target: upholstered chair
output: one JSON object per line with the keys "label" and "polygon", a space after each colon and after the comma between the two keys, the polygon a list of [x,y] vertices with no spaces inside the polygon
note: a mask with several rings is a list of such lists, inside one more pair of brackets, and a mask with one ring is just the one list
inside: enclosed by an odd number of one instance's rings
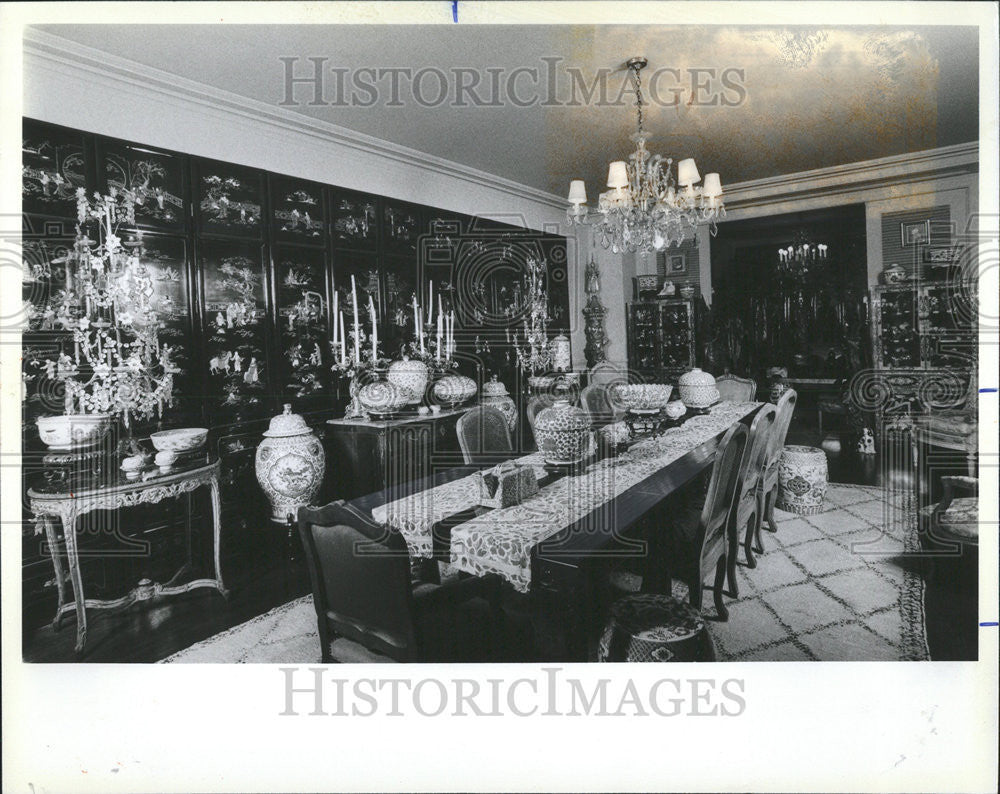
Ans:
{"label": "upholstered chair", "polygon": [[756,550],[762,553],[763,547],[759,540],[761,507],[758,493],[769,442],[777,413],[775,406],[769,404],[761,407],[754,417],[750,425],[748,446],[739,475],[729,528],[728,577],[730,595],[737,598],[739,593],[736,575],[736,568],[741,531],[745,530],[744,548],[747,559],[751,560],[753,544],[756,540]]}
{"label": "upholstered chair", "polygon": [[501,624],[499,579],[495,577],[465,577],[444,585],[411,582],[409,556],[404,539],[348,503],[340,501],[321,507],[299,509],[298,523],[313,592],[323,662],[388,662],[486,661],[495,657]]}
{"label": "upholstered chair", "polygon": [[502,412],[491,406],[477,406],[466,412],[457,422],[457,434],[465,465],[487,465],[499,463],[512,457],[513,449],[508,424]]}
{"label": "upholstered chair", "polygon": [[757,384],[753,380],[741,378],[729,373],[716,377],[716,386],[719,392],[721,401],[740,402],[752,402],[756,394]]}
{"label": "upholstered chair", "polygon": [[[758,523],[766,521],[769,531],[776,532],[777,528],[774,518],[774,503],[777,496],[780,460],[797,399],[797,392],[793,389],[788,389],[779,398],[776,409],[776,415],[768,441],[764,459],[763,470],[758,489]],[[752,569],[756,564],[752,557],[748,555],[747,563]],[[754,534],[759,545],[761,536],[758,528]],[[762,550],[762,544],[758,547]]]}

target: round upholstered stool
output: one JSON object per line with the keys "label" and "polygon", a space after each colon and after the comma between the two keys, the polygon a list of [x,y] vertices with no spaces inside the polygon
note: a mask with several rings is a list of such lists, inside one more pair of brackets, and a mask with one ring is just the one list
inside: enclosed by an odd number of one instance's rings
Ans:
{"label": "round upholstered stool", "polygon": [[802,515],[818,513],[822,510],[828,482],[828,466],[825,452],[820,448],[796,445],[786,445],[782,451],[779,467],[779,486],[777,499],[775,505],[778,509]]}
{"label": "round upholstered stool", "polygon": [[699,613],[686,603],[668,596],[655,594],[630,595],[615,602],[611,609],[609,619],[599,643],[598,662],[667,662],[714,661],[716,657],[714,644]]}

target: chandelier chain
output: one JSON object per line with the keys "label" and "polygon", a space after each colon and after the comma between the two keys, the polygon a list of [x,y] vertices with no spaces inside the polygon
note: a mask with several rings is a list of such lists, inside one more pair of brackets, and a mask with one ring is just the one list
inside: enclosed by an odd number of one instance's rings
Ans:
{"label": "chandelier chain", "polygon": [[638,119],[638,132],[641,136],[643,132],[643,101],[641,91],[641,86],[640,67],[634,64],[630,69],[632,73],[632,78],[636,96],[636,104]]}

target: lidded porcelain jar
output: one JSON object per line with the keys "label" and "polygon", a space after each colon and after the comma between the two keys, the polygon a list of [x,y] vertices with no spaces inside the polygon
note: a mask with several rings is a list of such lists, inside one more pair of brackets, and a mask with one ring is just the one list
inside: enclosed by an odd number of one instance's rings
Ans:
{"label": "lidded porcelain jar", "polygon": [[570,339],[564,335],[560,334],[551,340],[550,345],[553,369],[557,371],[568,371],[572,369],[571,350]]}
{"label": "lidded porcelain jar", "polygon": [[506,420],[509,428],[512,432],[516,426],[518,415],[517,406],[507,391],[505,386],[494,374],[493,379],[483,385],[480,403],[496,408],[502,412]]}
{"label": "lidded porcelain jar", "polygon": [[562,465],[578,463],[590,454],[592,443],[590,420],[586,412],[577,407],[571,406],[567,400],[557,399],[553,405],[540,411],[535,420],[535,439],[538,447],[547,462]]}
{"label": "lidded porcelain jar", "polygon": [[315,500],[322,482],[325,465],[325,455],[322,445],[300,415],[292,413],[290,404],[284,404],[283,413],[272,418],[268,430],[264,432],[264,441],[258,446],[255,459],[256,478],[272,504],[272,520],[285,522],[289,515],[296,517],[300,507],[309,505]]}
{"label": "lidded porcelain jar", "polygon": [[394,384],[408,394],[408,404],[416,404],[422,402],[427,387],[429,376],[429,370],[426,364],[418,359],[410,359],[404,356],[401,360],[395,361],[389,366],[387,378],[389,382]]}
{"label": "lidded porcelain jar", "polygon": [[410,401],[410,392],[388,380],[379,380],[370,382],[361,387],[358,393],[358,399],[365,412],[374,416],[390,416],[402,410]]}
{"label": "lidded porcelain jar", "polygon": [[457,405],[473,397],[479,388],[471,378],[459,375],[448,375],[437,381],[433,390],[433,394],[439,401],[451,405]]}
{"label": "lidded porcelain jar", "polygon": [[719,395],[714,376],[697,367],[680,376],[678,383],[678,389],[681,400],[690,408],[704,408],[710,406],[719,399]]}

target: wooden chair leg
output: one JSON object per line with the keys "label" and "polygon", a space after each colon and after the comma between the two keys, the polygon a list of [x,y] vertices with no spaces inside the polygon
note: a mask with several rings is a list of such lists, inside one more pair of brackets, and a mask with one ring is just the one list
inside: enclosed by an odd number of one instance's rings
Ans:
{"label": "wooden chair leg", "polygon": [[718,620],[724,622],[728,621],[729,613],[723,601],[723,590],[727,573],[727,560],[726,555],[721,555],[717,563],[714,587],[714,600],[718,615]]}
{"label": "wooden chair leg", "polygon": [[739,598],[739,590],[736,571],[739,547],[739,538],[738,528],[734,522],[728,533],[727,576],[729,591],[729,595],[734,598]]}
{"label": "wooden chair leg", "polygon": [[774,516],[774,505],[776,498],[777,485],[766,494],[765,503],[765,519],[767,523],[769,531],[773,532],[777,532],[777,528]]}
{"label": "wooden chair leg", "polygon": [[753,537],[754,541],[752,547],[757,554],[762,554],[765,552],[762,541],[761,523],[755,514],[748,523],[746,530],[749,536]]}
{"label": "wooden chair leg", "polygon": [[750,568],[756,568],[756,561],[753,554],[754,538],[755,534],[754,530],[756,522],[756,512],[747,523],[745,530],[745,535],[743,543],[747,566]]}
{"label": "wooden chair leg", "polygon": [[695,609],[700,611],[702,606],[703,594],[703,585],[701,581],[701,573],[699,569],[693,579],[689,594],[689,604]]}

